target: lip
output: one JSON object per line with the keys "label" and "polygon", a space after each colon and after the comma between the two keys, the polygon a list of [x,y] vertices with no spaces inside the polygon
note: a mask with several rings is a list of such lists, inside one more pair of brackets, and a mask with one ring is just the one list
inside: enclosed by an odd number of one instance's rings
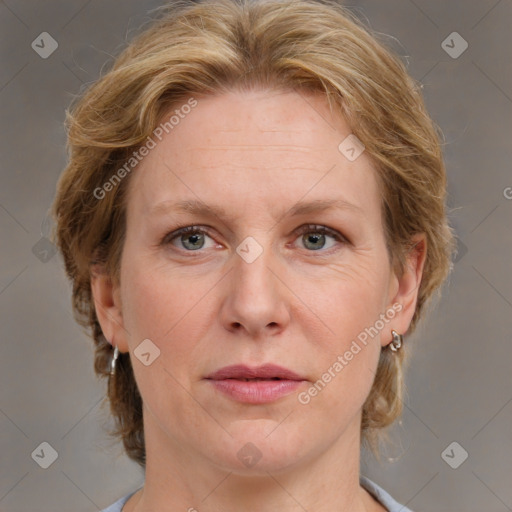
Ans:
{"label": "lip", "polygon": [[268,380],[278,378],[283,380],[296,381],[301,381],[305,380],[304,378],[289,369],[273,364],[267,364],[256,367],[252,367],[241,364],[239,365],[233,365],[224,367],[214,372],[205,378],[213,380],[234,379],[254,379],[256,378]]}
{"label": "lip", "polygon": [[[272,364],[267,364],[262,366],[254,367],[243,365],[233,365],[222,368],[209,375],[206,379],[217,390],[237,401],[253,404],[261,404],[275,401],[294,392],[306,379],[288,369]],[[248,381],[244,379],[259,379],[261,380]]]}

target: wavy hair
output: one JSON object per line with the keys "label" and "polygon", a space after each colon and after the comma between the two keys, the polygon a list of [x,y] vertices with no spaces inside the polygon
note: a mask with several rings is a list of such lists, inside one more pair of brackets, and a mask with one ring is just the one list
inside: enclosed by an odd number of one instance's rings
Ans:
{"label": "wavy hair", "polygon": [[[159,9],[156,17],[119,55],[108,70],[73,103],[66,113],[69,161],[59,181],[54,207],[56,223],[55,239],[64,259],[66,271],[73,285],[72,301],[77,321],[88,328],[95,345],[95,373],[108,378],[113,349],[103,335],[96,315],[91,290],[91,265],[100,263],[117,283],[125,229],[126,190],[131,176],[126,176],[100,201],[93,192],[104,185],[148,138],[171,107],[196,94],[218,94],[229,91],[254,89],[312,91],[326,96],[330,109],[343,115],[373,162],[381,195],[385,235],[390,262],[398,276],[402,274],[413,234],[426,233],[427,253],[415,311],[408,333],[412,333],[452,268],[455,238],[446,216],[446,176],[442,153],[442,133],[427,114],[419,84],[410,77],[402,60],[352,13],[334,0],[175,0]],[[376,375],[362,412],[361,437],[377,457],[383,430],[401,415],[403,393],[402,368],[407,347],[395,353],[382,349]],[[109,384],[107,395],[116,426],[111,434],[122,439],[127,455],[145,468],[145,450],[141,400],[128,354],[120,354],[115,376]]]}

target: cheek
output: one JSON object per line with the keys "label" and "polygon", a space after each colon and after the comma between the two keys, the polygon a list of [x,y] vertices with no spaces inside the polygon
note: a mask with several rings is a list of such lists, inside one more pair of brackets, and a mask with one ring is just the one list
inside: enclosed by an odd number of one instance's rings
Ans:
{"label": "cheek", "polygon": [[204,326],[211,317],[211,298],[207,293],[213,284],[210,280],[181,277],[176,271],[133,262],[125,268],[125,279],[122,283],[122,293],[123,315],[126,329],[128,333],[132,350],[144,339],[149,338],[159,347],[162,357],[169,369],[180,371],[182,365],[184,372],[187,365],[187,360],[193,357],[194,349],[204,335]]}
{"label": "cheek", "polygon": [[[122,282],[122,293],[123,317],[125,322],[125,326],[131,337],[157,338],[156,334],[159,332],[161,323],[164,317],[162,316],[163,304],[169,304],[169,293],[162,295],[165,289],[159,281],[153,278],[153,275],[149,272],[142,275],[135,269],[127,269],[125,278]],[[172,303],[166,307],[172,310]]]}
{"label": "cheek", "polygon": [[125,247],[125,256],[122,263],[122,271],[121,282],[123,315],[127,329],[132,335],[160,339],[165,331],[171,329],[184,306],[184,298],[177,277],[156,264],[153,258],[141,251],[137,251],[133,242]]}
{"label": "cheek", "polygon": [[[173,280],[163,278],[162,274],[148,270],[149,266],[139,265],[126,266],[122,290],[123,317],[128,335],[133,369],[144,402],[151,411],[164,415],[178,415],[190,405],[187,401],[187,395],[183,393],[183,387],[189,388],[190,370],[194,367],[194,335],[189,332],[187,321],[187,312],[192,308],[190,304],[196,297],[183,294],[183,287],[172,285]],[[147,339],[151,340],[158,349],[158,356],[147,366],[138,360],[137,349],[141,342]]]}
{"label": "cheek", "polygon": [[348,338],[355,337],[364,329],[373,325],[386,306],[388,269],[383,265],[376,264],[375,258],[356,256],[346,262],[330,265],[315,276],[304,276],[299,279],[294,279],[294,289],[299,297],[305,297],[304,303],[310,307],[309,318],[313,312],[320,319],[327,331],[332,335],[327,338],[337,340],[337,348],[341,348]]}
{"label": "cheek", "polygon": [[378,336],[359,336],[361,332],[354,323],[352,326],[343,326],[344,334],[322,351],[322,361],[316,364],[317,372],[314,376],[313,383],[298,396],[299,402],[308,412],[308,417],[312,421],[318,420],[319,428],[325,419],[325,411],[329,410],[329,415],[335,425],[343,425],[361,409],[371,389],[375,376],[381,349]]}
{"label": "cheek", "polygon": [[[383,324],[379,320],[386,307],[388,269],[384,266],[368,260],[356,265],[331,265],[329,278],[318,281],[305,280],[300,295],[308,298],[307,302],[315,314],[308,313],[302,322],[304,329],[311,331],[311,322],[315,321],[321,328],[314,338],[318,348],[315,379],[318,385],[311,388],[310,403],[312,410],[318,407],[318,415],[325,407],[332,408],[332,414],[341,419],[345,415],[354,413],[362,406],[371,388],[378,363],[381,347],[381,331],[374,326]],[[302,403],[309,401],[306,396]]]}

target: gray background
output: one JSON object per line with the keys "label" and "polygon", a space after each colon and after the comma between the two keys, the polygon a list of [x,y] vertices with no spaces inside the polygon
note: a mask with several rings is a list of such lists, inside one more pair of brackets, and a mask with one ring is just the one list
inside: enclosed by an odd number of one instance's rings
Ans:
{"label": "gray background", "polygon": [[[411,74],[423,83],[428,109],[445,134],[452,225],[456,229],[460,251],[451,277],[436,310],[420,330],[407,340],[413,351],[407,374],[407,393],[402,422],[391,429],[394,441],[381,465],[364,452],[361,471],[385,488],[397,499],[417,512],[512,511],[512,387],[511,383],[512,253],[512,175],[510,171],[512,110],[511,42],[512,1],[371,0],[348,3],[378,32],[391,35],[388,43],[406,59]],[[0,3],[0,107],[2,111],[0,213],[1,257],[0,277],[1,351],[0,386],[0,510],[10,512],[45,511],[92,511],[100,509],[143,484],[142,472],[124,456],[120,445],[109,442],[102,427],[109,424],[108,410],[100,408],[105,386],[93,376],[92,344],[72,319],[68,287],[60,259],[44,241],[50,227],[47,215],[59,173],[65,165],[64,110],[81,87],[97,78],[102,67],[149,18],[148,11],[161,3],[154,1],[44,1],[11,0]],[[58,459],[47,469],[42,469],[30,456],[42,442],[47,442],[58,452]],[[58,50],[44,60],[30,46],[40,33],[47,32],[58,42]],[[455,440],[470,454],[459,468],[453,470],[440,455]],[[470,44],[459,58],[451,58],[440,45],[455,30]],[[448,455],[456,462],[463,452],[458,447]]]}

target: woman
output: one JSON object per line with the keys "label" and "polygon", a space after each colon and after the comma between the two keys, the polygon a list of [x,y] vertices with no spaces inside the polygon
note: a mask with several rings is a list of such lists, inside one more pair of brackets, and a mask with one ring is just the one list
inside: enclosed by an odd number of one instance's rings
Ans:
{"label": "woman", "polygon": [[145,486],[105,510],[110,512],[177,511],[363,511],[408,510],[372,481],[359,474],[361,443],[366,443],[377,455],[381,433],[401,414],[402,366],[407,346],[402,334],[413,332],[450,270],[454,239],[445,211],[446,177],[437,131],[427,114],[417,85],[408,75],[404,66],[344,9],[332,1],[296,0],[244,1],[218,0],[195,3],[175,2],[121,54],[110,71],[85,93],[68,114],[70,161],[60,181],[55,204],[57,238],[73,288],[73,305],[81,321],[91,329],[96,349],[95,372],[109,378],[108,397],[126,453],[145,469]]}

